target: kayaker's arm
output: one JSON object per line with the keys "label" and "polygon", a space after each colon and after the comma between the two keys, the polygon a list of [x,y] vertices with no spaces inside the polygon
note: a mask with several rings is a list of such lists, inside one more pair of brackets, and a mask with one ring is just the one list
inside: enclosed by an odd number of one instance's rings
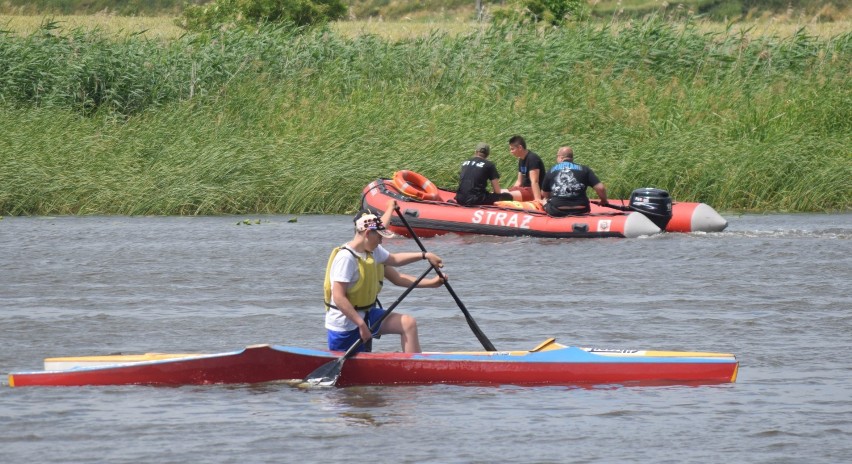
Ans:
{"label": "kayaker's arm", "polygon": [[[384,274],[386,279],[398,286],[407,287],[413,284],[417,279],[413,276],[399,272],[396,268],[389,266],[384,266],[385,271]],[[445,281],[438,276],[435,276],[429,279],[424,279],[416,286],[422,288],[433,288],[440,287]]]}
{"label": "kayaker's arm", "polygon": [[429,261],[432,266],[439,267],[443,267],[443,263],[441,258],[433,253],[423,251],[425,252],[409,252],[391,253],[385,263],[386,265],[397,266],[402,266],[425,259]]}
{"label": "kayaker's arm", "polygon": [[380,219],[382,223],[386,226],[390,224],[391,219],[395,209],[397,205],[396,200],[390,199],[387,204],[385,212],[382,215]]}

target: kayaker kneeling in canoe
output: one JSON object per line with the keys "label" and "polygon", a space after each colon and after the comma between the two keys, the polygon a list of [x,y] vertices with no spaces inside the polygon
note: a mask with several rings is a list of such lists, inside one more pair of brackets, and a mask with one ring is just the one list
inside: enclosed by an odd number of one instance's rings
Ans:
{"label": "kayaker kneeling in canoe", "polygon": [[598,194],[602,207],[608,204],[605,186],[588,166],[573,163],[573,148],[566,146],[558,148],[557,157],[557,163],[545,177],[542,189],[543,195],[547,200],[543,208],[550,216],[561,217],[571,215],[585,214],[590,212],[590,202],[585,190],[591,186]]}
{"label": "kayaker kneeling in canoe", "polygon": [[[376,300],[385,278],[400,286],[411,286],[417,279],[393,268],[422,260],[429,260],[432,266],[443,267],[442,258],[430,252],[413,252],[391,253],[381,246],[383,237],[392,236],[380,218],[367,211],[361,211],[355,217],[355,234],[352,240],[333,250],[327,264],[324,286],[326,311],[325,324],[328,335],[328,348],[335,351],[347,351],[360,337],[364,342],[358,351],[371,351],[370,341],[373,336],[377,338],[384,334],[400,334],[403,352],[417,353],[421,352],[415,317],[406,314],[392,313],[377,327],[372,327],[386,312]],[[436,276],[421,281],[417,287],[440,287],[444,280]],[[394,209],[396,202],[392,200],[388,202],[387,218]]]}

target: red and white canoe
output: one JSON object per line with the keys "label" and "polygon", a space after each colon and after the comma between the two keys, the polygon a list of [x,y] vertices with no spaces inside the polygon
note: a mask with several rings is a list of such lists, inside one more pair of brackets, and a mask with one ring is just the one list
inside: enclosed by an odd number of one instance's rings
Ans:
{"label": "red and white canoe", "polygon": [[[412,227],[418,235],[427,237],[449,233],[564,238],[611,237],[632,238],[660,233],[661,229],[647,215],[637,211],[630,211],[631,200],[612,200],[611,204],[627,211],[592,204],[591,214],[578,216],[552,217],[540,211],[504,207],[489,205],[463,206],[450,201],[455,197],[455,192],[437,188],[432,200],[424,200],[404,194],[391,179],[380,178],[366,186],[363,191],[362,207],[381,213],[386,207],[389,199],[395,199]],[[672,202],[668,199],[671,206],[671,218],[664,226],[666,232],[711,232],[724,230],[728,222],[711,207],[703,203]],[[410,234],[398,218],[394,217],[391,221],[390,227],[393,232],[405,236]]]}
{"label": "red and white canoe", "polygon": [[[337,386],[368,385],[453,384],[574,385],[619,384],[642,385],[679,384],[713,384],[735,382],[739,365],[734,355],[723,353],[596,349],[565,346],[549,339],[529,351],[469,352],[411,354],[399,353],[359,353],[348,359],[343,366]],[[156,354],[93,356],[44,359],[44,371],[9,373],[9,385],[13,387],[36,386],[135,385],[162,385],[245,384],[282,381],[297,383],[321,366],[339,358],[343,353],[274,345],[254,345],[238,351],[213,354]]]}

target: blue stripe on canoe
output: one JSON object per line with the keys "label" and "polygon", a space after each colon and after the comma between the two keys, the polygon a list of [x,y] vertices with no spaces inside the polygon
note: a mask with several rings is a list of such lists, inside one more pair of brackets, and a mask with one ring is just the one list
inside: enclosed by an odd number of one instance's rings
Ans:
{"label": "blue stripe on canoe", "polygon": [[[524,353],[519,355],[506,352],[484,352],[480,354],[464,353],[424,353],[411,355],[411,359],[418,360],[443,361],[512,362],[549,363],[559,362],[600,363],[690,363],[732,363],[734,358],[724,357],[670,357],[599,355],[591,353],[576,347],[567,347],[563,349]],[[272,345],[273,349],[301,355],[327,358],[331,360],[340,356],[325,350],[317,350],[298,347]]]}

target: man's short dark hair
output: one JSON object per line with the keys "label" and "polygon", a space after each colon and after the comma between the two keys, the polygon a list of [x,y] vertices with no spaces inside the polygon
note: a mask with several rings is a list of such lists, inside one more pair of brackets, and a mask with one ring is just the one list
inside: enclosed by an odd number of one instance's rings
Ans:
{"label": "man's short dark hair", "polygon": [[522,136],[518,135],[513,135],[509,140],[508,144],[513,145],[518,145],[525,149],[527,148],[527,146],[525,140]]}

